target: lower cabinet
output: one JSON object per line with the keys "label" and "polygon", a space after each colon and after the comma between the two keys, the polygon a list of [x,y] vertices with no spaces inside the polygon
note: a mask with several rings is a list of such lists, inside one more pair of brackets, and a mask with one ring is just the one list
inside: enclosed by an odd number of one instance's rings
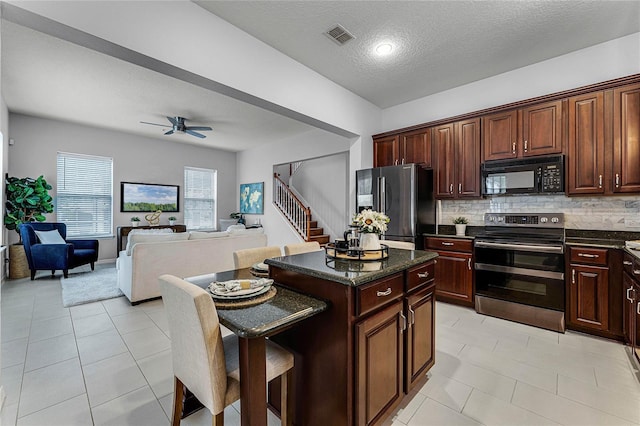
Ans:
{"label": "lower cabinet", "polygon": [[622,251],[615,249],[573,246],[567,250],[566,285],[566,302],[567,324],[568,328],[615,339],[623,339],[623,327],[622,272],[619,266],[622,262]]}
{"label": "lower cabinet", "polygon": [[439,255],[436,266],[436,274],[438,277],[438,285],[436,291],[436,297],[440,300],[468,306],[474,306],[473,291],[473,268],[472,241],[467,239],[462,239],[439,237],[427,237],[425,243],[426,248],[435,250]]}
{"label": "lower cabinet", "polygon": [[435,335],[434,331],[435,321],[435,286],[431,286],[425,289],[407,297],[405,300],[408,324],[406,334],[405,377],[405,392],[409,392],[418,381],[423,378],[426,372],[434,365],[435,359]]}
{"label": "lower cabinet", "polygon": [[635,258],[626,252],[623,263],[624,274],[623,275],[623,299],[624,337],[625,341],[631,348],[639,368],[640,368],[640,259]]}

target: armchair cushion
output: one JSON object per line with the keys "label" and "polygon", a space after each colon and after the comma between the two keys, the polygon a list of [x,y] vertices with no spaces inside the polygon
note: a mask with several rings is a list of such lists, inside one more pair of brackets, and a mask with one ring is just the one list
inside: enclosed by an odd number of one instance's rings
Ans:
{"label": "armchair cushion", "polygon": [[37,237],[41,244],[66,244],[66,242],[57,230],[46,231],[42,231],[34,230]]}

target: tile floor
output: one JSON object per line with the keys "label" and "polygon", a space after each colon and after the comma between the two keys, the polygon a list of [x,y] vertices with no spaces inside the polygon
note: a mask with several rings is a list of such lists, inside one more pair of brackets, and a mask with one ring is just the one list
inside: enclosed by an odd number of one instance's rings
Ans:
{"label": "tile floor", "polygon": [[[152,301],[132,307],[124,297],[68,308],[62,307],[60,279],[44,277],[32,282],[28,279],[6,281],[2,286],[1,378],[7,397],[0,421],[2,425],[168,425],[172,398],[171,352],[167,324],[161,301]],[[436,363],[424,385],[407,396],[387,425],[530,425],[555,424],[578,425],[640,425],[640,387],[621,344],[571,332],[560,334],[477,314],[471,309],[437,303]],[[182,421],[184,425],[211,425],[211,417],[205,409]],[[237,403],[225,411],[227,425],[239,425],[239,407]],[[269,413],[269,425],[279,425],[278,419]]]}

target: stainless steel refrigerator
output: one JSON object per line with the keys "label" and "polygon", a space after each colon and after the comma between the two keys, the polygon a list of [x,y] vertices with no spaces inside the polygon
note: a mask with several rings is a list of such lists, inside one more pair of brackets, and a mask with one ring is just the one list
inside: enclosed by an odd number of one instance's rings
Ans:
{"label": "stainless steel refrigerator", "polygon": [[436,225],[436,204],[433,194],[433,170],[424,168],[416,164],[405,164],[401,165],[366,169],[356,171],[356,206],[358,212],[364,209],[371,209],[385,213],[390,219],[384,238],[391,240],[413,242],[417,250],[423,248],[423,233],[435,233]]}

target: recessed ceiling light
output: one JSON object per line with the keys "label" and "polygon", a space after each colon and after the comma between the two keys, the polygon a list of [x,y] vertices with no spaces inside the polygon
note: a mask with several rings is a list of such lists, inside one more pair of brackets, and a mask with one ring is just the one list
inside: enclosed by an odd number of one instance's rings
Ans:
{"label": "recessed ceiling light", "polygon": [[385,42],[376,46],[375,51],[378,55],[383,56],[390,54],[393,50],[394,46],[391,43]]}

